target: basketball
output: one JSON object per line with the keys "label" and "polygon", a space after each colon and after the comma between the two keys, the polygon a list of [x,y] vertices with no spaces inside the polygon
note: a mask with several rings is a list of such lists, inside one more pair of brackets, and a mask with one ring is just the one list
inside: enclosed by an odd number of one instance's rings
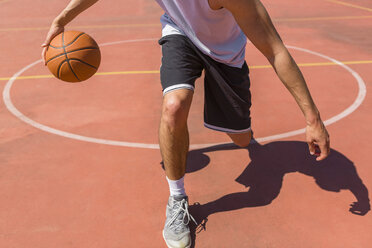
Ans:
{"label": "basketball", "polygon": [[86,80],[95,74],[100,64],[101,56],[99,48],[95,40],[84,32],[76,31],[65,31],[56,36],[51,42],[47,50],[45,58],[47,66],[51,73],[58,79],[68,82],[80,82]]}

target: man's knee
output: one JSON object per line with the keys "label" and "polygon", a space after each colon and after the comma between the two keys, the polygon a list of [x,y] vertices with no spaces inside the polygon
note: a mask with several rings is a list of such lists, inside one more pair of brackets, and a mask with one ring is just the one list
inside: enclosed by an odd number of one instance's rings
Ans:
{"label": "man's knee", "polygon": [[191,102],[192,94],[192,92],[187,92],[190,90],[184,90],[182,93],[181,90],[178,92],[172,92],[165,95],[163,101],[162,117],[162,121],[165,122],[170,125],[175,126],[183,124],[187,122],[187,118]]}
{"label": "man's knee", "polygon": [[248,140],[237,140],[233,141],[235,145],[236,145],[242,148],[247,147],[250,143],[250,139],[246,139]]}

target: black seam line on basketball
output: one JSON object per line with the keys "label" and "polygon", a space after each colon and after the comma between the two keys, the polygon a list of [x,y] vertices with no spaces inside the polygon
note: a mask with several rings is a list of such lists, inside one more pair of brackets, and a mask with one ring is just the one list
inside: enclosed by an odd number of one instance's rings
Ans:
{"label": "black seam line on basketball", "polygon": [[66,47],[64,44],[64,33],[62,33],[62,43],[64,51],[65,56],[67,61],[67,63],[70,69],[74,75],[77,79],[79,82],[80,80],[77,76],[73,70],[71,65],[70,65],[68,56],[67,55],[65,47]]}
{"label": "black seam line on basketball", "polygon": [[73,58],[69,59],[69,60],[73,61],[71,60],[78,61],[91,67],[95,69],[96,69],[98,68],[94,66],[79,59]]}
{"label": "black seam line on basketball", "polygon": [[52,60],[54,59],[65,55],[65,53],[61,53],[61,54],[55,56],[46,61],[46,65],[47,64]]}
{"label": "black seam line on basketball", "polygon": [[67,60],[65,60],[61,62],[58,67],[57,72],[57,78],[60,79],[60,70],[62,66],[66,61]]}
{"label": "black seam line on basketball", "polygon": [[[80,37],[84,34],[86,33],[82,33],[80,34],[76,37],[69,43],[65,45],[59,46],[61,47],[56,47],[52,45],[49,44],[50,47],[57,49],[63,49],[68,46],[72,44],[74,42]],[[64,33],[62,33],[62,36],[64,36]]]}
{"label": "black seam line on basketball", "polygon": [[57,49],[63,49],[63,47],[56,47],[52,45],[49,44],[50,47]]}
{"label": "black seam line on basketball", "polygon": [[66,47],[70,45],[74,42],[80,37],[86,33],[83,32],[76,37],[69,43],[65,45],[64,46]]}
{"label": "black seam line on basketball", "polygon": [[[77,49],[70,51],[68,51],[67,54],[78,51],[85,50],[90,50],[88,49],[94,50],[98,50],[98,48],[96,47],[86,47],[84,48]],[[47,63],[54,59],[64,55],[64,53],[62,53],[60,54],[55,56],[46,61],[46,64],[49,64]]]}

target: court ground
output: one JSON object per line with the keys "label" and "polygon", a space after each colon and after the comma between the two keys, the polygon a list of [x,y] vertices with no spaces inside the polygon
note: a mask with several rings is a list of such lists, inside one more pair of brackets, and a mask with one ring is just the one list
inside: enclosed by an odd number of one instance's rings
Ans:
{"label": "court ground", "polygon": [[[165,247],[161,232],[163,228],[168,189],[159,154],[157,134],[162,96],[159,75],[161,52],[157,42],[160,36],[159,17],[163,13],[153,0],[100,1],[70,24],[66,29],[84,31],[94,37],[101,46],[102,64],[97,74],[87,82],[75,84],[64,83],[52,77],[40,61],[41,45],[52,20],[69,1],[47,0],[0,0],[0,89],[2,96],[0,109],[0,246],[6,248],[58,248],[75,247],[82,248]],[[195,247],[308,248],[366,248],[372,246],[372,219],[369,210],[369,192],[372,188],[371,145],[372,139],[372,99],[369,93],[372,88],[372,2],[367,0],[342,0],[286,1],[263,0],[281,36],[301,68],[331,136],[331,156],[319,164],[308,153],[303,130],[305,122],[300,111],[267,62],[252,45],[248,43],[246,59],[251,69],[253,102],[252,111],[253,131],[258,144],[251,144],[248,149],[240,149],[230,144],[226,135],[206,129],[203,125],[203,81],[198,79],[189,121],[191,141],[186,180],[192,213],[203,225],[199,226],[193,238]]]}

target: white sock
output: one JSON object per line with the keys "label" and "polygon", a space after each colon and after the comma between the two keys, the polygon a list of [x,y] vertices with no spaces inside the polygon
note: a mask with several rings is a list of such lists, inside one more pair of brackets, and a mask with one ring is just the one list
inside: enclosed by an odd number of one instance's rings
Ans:
{"label": "white sock", "polygon": [[184,177],[178,180],[171,180],[167,177],[166,176],[169,185],[170,193],[171,196],[182,195],[186,196],[184,185]]}

